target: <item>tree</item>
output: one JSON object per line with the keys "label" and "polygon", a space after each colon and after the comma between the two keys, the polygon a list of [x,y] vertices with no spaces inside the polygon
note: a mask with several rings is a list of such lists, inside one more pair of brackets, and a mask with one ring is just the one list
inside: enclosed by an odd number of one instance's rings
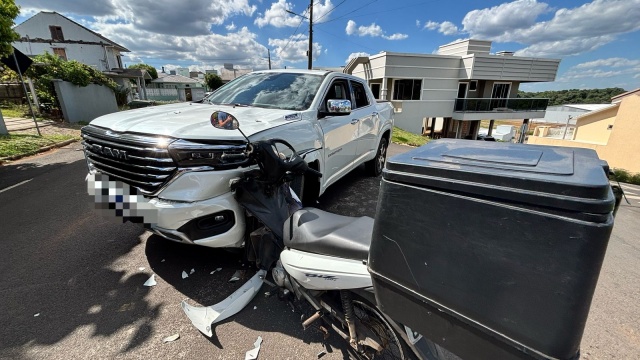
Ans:
{"label": "tree", "polygon": [[217,89],[223,85],[223,82],[221,78],[217,75],[212,73],[209,73],[205,75],[205,82],[210,91],[213,91]]}
{"label": "tree", "polygon": [[158,77],[157,69],[154,67],[150,65],[142,63],[137,63],[139,64],[134,64],[129,66],[129,68],[136,69],[143,69],[147,71],[153,79],[157,79]]}
{"label": "tree", "polygon": [[0,57],[5,57],[13,53],[12,42],[16,40],[21,36],[12,29],[14,23],[14,19],[19,15],[19,7],[15,4],[14,0],[0,0]]}

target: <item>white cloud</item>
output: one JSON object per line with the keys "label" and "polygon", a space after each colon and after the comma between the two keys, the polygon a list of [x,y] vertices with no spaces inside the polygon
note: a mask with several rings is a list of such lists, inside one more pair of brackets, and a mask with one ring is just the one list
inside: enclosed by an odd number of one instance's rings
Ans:
{"label": "white cloud", "polygon": [[228,31],[232,31],[236,29],[236,26],[233,21],[231,24],[225,26],[225,27]]}
{"label": "white cloud", "polygon": [[433,30],[437,29],[440,25],[438,22],[430,21],[429,21],[425,23],[424,28],[426,29]]}
{"label": "white cloud", "polygon": [[441,23],[439,28],[438,31],[443,34],[446,35],[454,35],[458,33],[458,27],[452,23],[448,21],[446,21]]}
{"label": "white cloud", "polygon": [[640,60],[634,60],[623,58],[616,57],[612,58],[602,59],[587,62],[576,65],[574,68],[579,69],[584,69],[598,67],[621,67],[636,66],[640,65]]}
{"label": "white cloud", "polygon": [[631,76],[633,74],[637,74],[633,77],[638,77],[640,70],[640,60],[615,57],[613,58],[600,59],[578,64],[572,67],[557,80],[561,82],[568,82],[576,79],[591,78],[608,78],[621,75]]}
{"label": "white cloud", "polygon": [[288,13],[286,10],[293,11],[292,4],[284,0],[278,0],[278,2],[272,3],[271,7],[265,11],[264,15],[257,17],[254,22],[258,27],[262,27],[269,25],[276,27],[296,27],[301,22],[301,18]]}
{"label": "white cloud", "polygon": [[424,24],[424,29],[432,30],[436,30],[440,33],[447,35],[453,35],[458,34],[459,30],[457,26],[451,22],[447,21],[440,23],[433,21],[429,21]]}
{"label": "white cloud", "polygon": [[[306,8],[299,12],[294,11],[293,4],[284,0],[279,0],[276,2],[272,3],[270,8],[266,10],[264,14],[260,14],[253,22],[259,27],[263,27],[269,25],[280,28],[283,27],[297,27],[302,21],[307,22],[309,21],[298,16],[288,13],[287,10],[308,17],[308,13]],[[329,19],[328,13],[333,9],[333,5],[330,0],[325,0],[324,3],[320,2],[314,3],[313,12],[313,17],[315,22],[320,23],[326,21]]]}
{"label": "white cloud", "polygon": [[408,38],[407,34],[396,33],[389,36],[385,35],[385,33],[382,28],[378,25],[374,23],[367,26],[357,26],[356,22],[352,20],[349,20],[345,29],[346,35],[353,35],[362,36],[381,37],[388,40],[402,40]]}
{"label": "white cloud", "polygon": [[574,8],[563,8],[556,10],[551,19],[537,22],[539,16],[552,10],[548,4],[534,0],[518,0],[490,8],[471,11],[462,19],[463,30],[473,38],[487,39],[499,42],[515,42],[528,45],[516,53],[520,55],[549,57],[575,55],[593,50],[614,40],[620,34],[636,31],[640,29],[640,0],[596,0]]}
{"label": "white cloud", "polygon": [[[269,38],[268,42],[269,46],[274,47],[276,51],[272,51],[272,57],[290,62],[299,62],[308,60],[306,52],[307,53],[309,41],[307,36],[301,34],[291,39],[290,38],[280,39],[273,39]],[[321,55],[323,48],[319,43],[313,42],[313,59],[315,59]]]}
{"label": "white cloud", "polygon": [[418,29],[421,25],[421,24],[420,20],[416,20],[416,27],[418,27]]}
{"label": "white cloud", "polygon": [[354,52],[356,53],[351,53],[348,57],[345,62],[345,64],[349,63],[352,59],[363,56],[364,57],[369,57],[370,55],[369,53],[363,52]]}

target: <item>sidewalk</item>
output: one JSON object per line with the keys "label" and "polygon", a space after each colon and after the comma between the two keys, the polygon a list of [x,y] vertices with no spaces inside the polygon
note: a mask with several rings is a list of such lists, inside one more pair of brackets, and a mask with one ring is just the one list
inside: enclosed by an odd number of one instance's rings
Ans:
{"label": "sidewalk", "polygon": [[[22,130],[35,129],[35,125],[32,118],[22,118],[4,117],[4,122],[9,132]],[[44,127],[49,126],[55,123],[54,121],[50,120],[39,120],[38,125],[40,128]]]}

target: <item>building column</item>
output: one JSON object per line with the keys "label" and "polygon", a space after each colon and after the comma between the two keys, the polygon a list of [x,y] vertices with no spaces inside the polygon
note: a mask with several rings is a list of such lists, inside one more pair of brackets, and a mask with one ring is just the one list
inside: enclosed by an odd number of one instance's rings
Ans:
{"label": "building column", "polygon": [[381,100],[391,100],[387,98],[388,91],[387,86],[387,78],[385,77],[383,77],[380,92],[380,96]]}
{"label": "building column", "polygon": [[462,129],[462,125],[463,125],[461,120],[455,120],[456,124],[456,131],[455,138],[457,139],[461,139]]}
{"label": "building column", "polygon": [[525,119],[523,120],[523,124],[521,127],[521,132],[518,141],[518,143],[524,143],[525,137],[526,139],[526,134],[528,130],[529,126],[529,119]]}
{"label": "building column", "polygon": [[491,119],[489,124],[489,128],[487,136],[491,136],[492,134],[493,129],[495,121],[494,119]]}

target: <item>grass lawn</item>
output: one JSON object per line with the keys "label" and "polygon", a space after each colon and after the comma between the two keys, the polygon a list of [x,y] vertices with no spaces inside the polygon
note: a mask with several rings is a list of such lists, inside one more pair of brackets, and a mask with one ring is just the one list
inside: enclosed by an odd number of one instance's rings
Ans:
{"label": "grass lawn", "polygon": [[44,134],[41,138],[35,135],[21,134],[10,134],[8,135],[0,135],[0,158],[25,154],[34,154],[42,147],[50,145],[67,140],[76,139],[80,138],[77,136],[66,134]]}
{"label": "grass lawn", "polygon": [[431,140],[427,137],[412,133],[404,130],[397,127],[394,127],[392,135],[392,142],[394,143],[413,146],[422,146]]}

